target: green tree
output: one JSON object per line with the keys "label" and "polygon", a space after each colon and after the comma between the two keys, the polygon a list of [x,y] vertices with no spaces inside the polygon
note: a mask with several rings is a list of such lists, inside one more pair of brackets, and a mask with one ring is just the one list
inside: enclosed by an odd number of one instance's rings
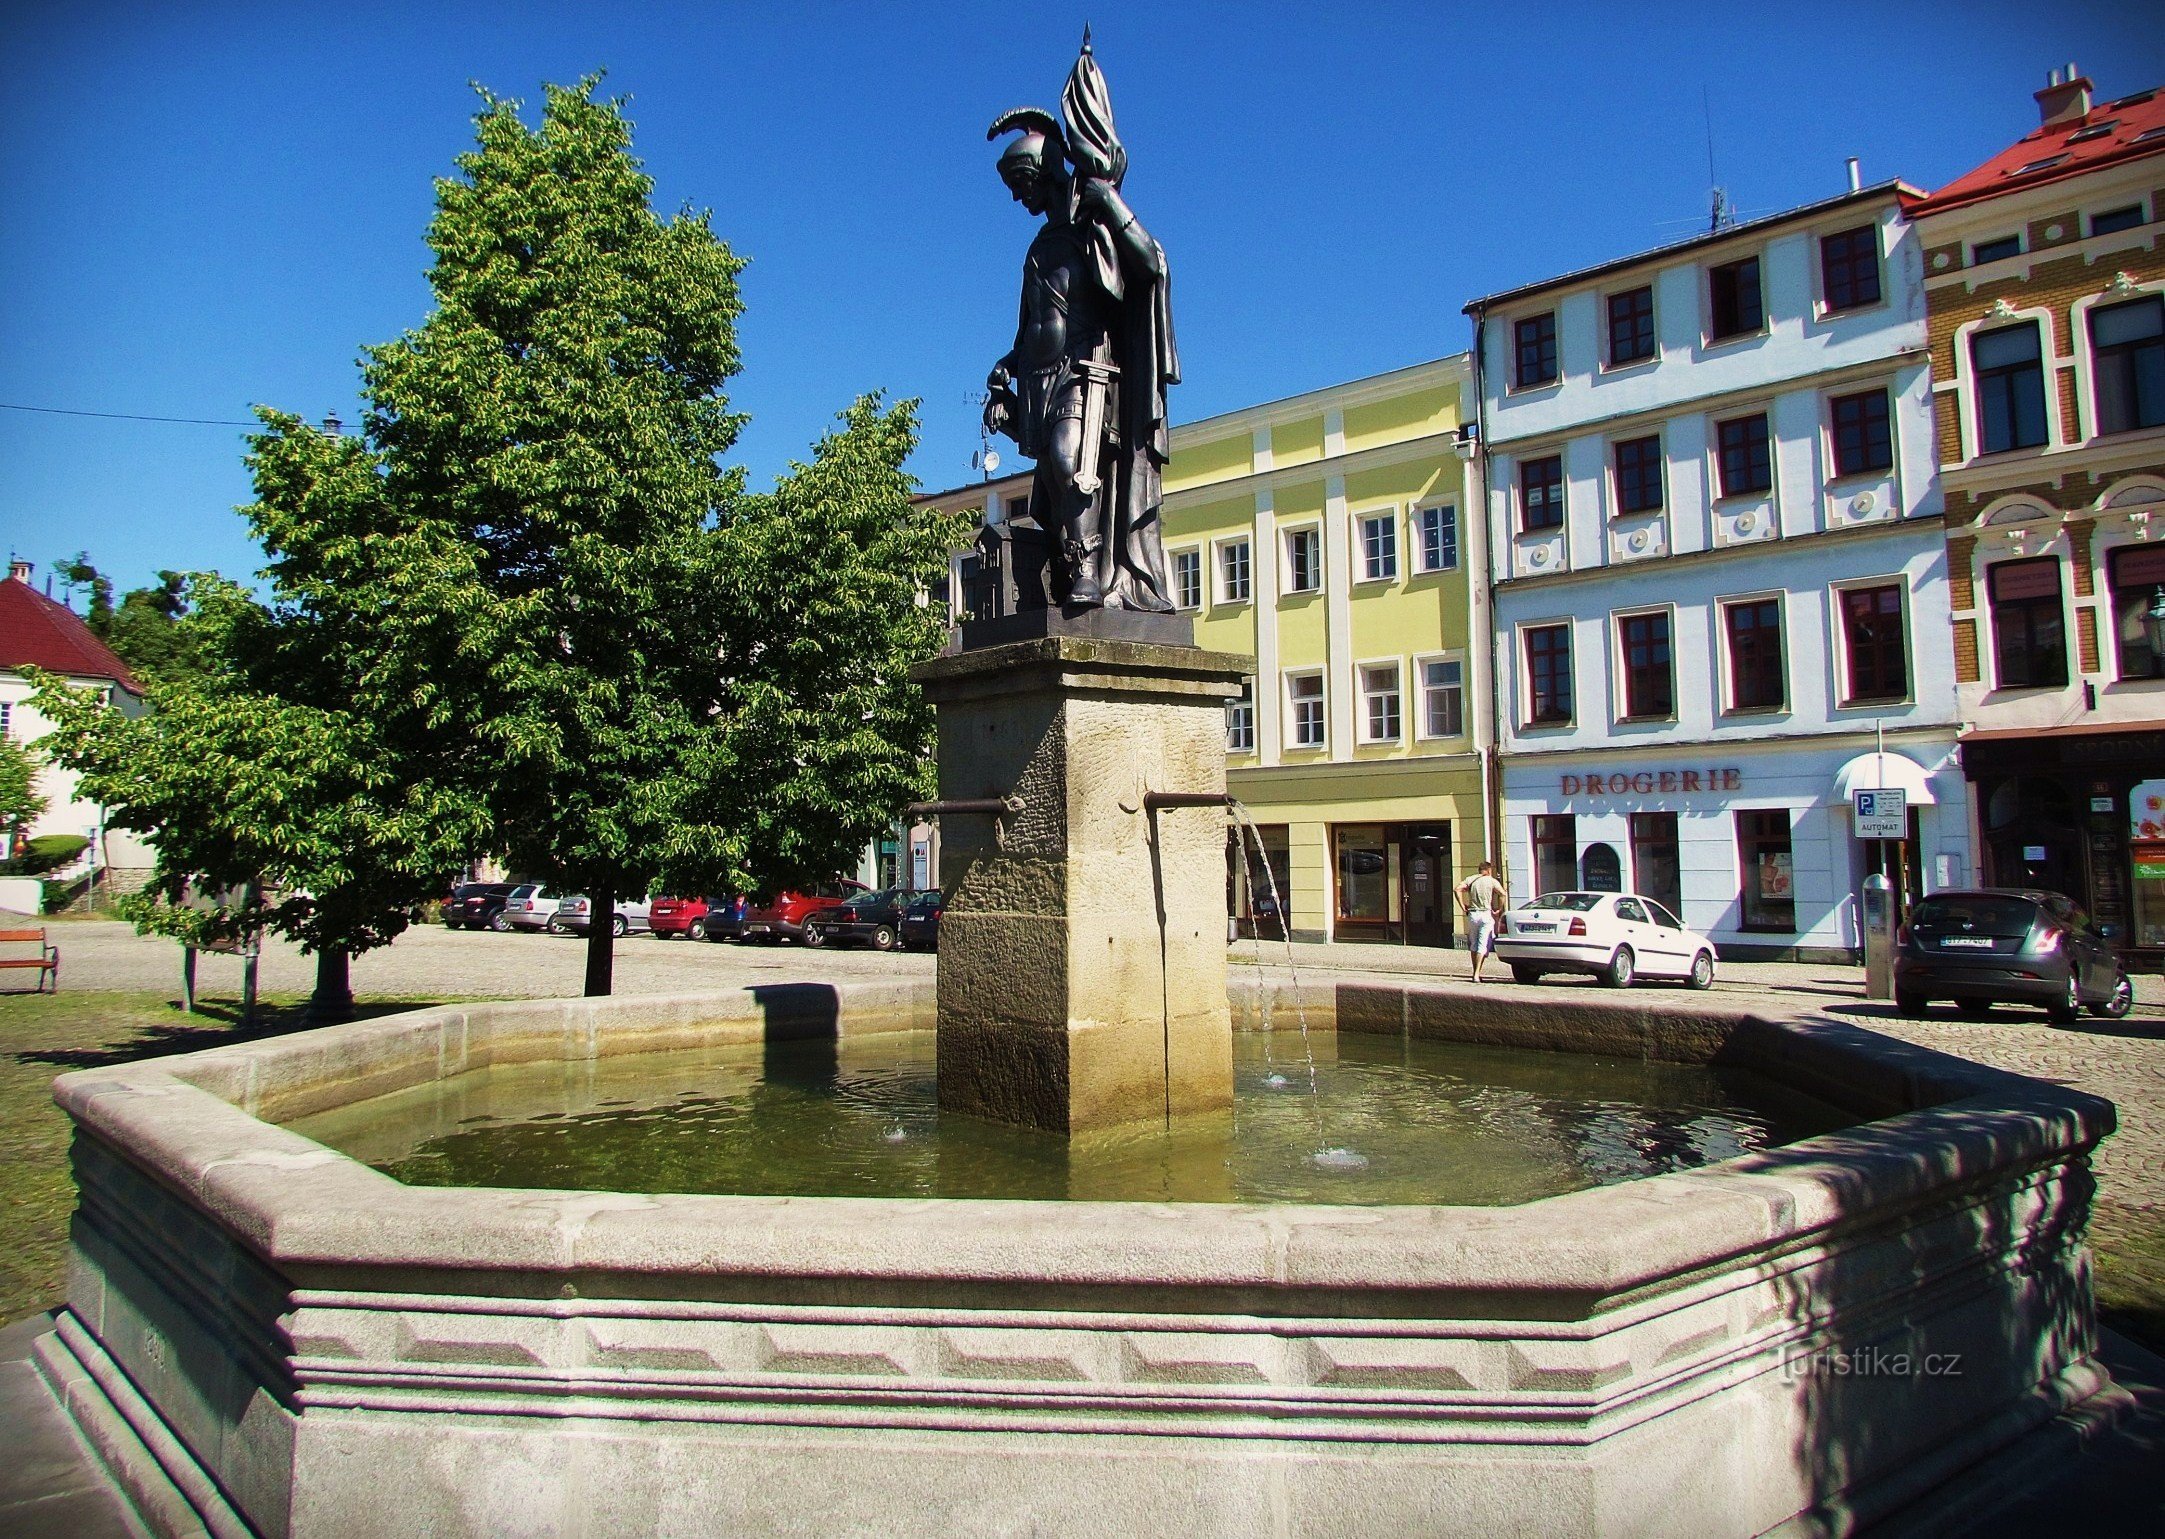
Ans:
{"label": "green tree", "polygon": [[85,551],[56,563],[55,570],[70,590],[88,589],[86,627],[109,646],[139,677],[164,676],[195,671],[200,666],[192,633],[179,623],[188,607],[188,574],[161,569],[157,586],[129,590],[116,608],[113,602],[113,582],[91,563]]}
{"label": "green tree", "polygon": [[48,801],[36,791],[37,761],[27,746],[11,738],[0,738],[0,857],[12,856],[17,843],[27,832],[28,827],[45,811]]}

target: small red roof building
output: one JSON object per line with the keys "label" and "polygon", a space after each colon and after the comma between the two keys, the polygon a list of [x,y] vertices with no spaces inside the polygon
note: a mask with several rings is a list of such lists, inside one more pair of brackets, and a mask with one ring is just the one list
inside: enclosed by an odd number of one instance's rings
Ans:
{"label": "small red roof building", "polygon": [[1905,210],[1912,219],[1980,202],[2005,194],[2093,172],[2102,166],[2165,152],[2165,92],[2156,87],[2092,107],[2092,81],[2070,69],[2063,75],[2056,70],[2051,84],[2036,94],[2042,120],[2041,125],[1983,164],[1924,197],[1905,201]]}
{"label": "small red roof building", "polygon": [[144,690],[125,664],[70,608],[37,591],[29,582],[30,564],[16,561],[8,579],[0,582],[0,671],[18,671],[28,666],[73,678],[108,679],[130,693],[140,696]]}

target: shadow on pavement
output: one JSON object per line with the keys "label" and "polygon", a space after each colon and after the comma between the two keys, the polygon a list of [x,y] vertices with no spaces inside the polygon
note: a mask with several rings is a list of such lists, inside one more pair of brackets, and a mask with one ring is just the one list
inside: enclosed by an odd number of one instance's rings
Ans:
{"label": "shadow on pavement", "polygon": [[[320,1024],[309,1019],[307,1003],[257,1005],[253,1022],[245,1028],[240,1025],[241,1009],[239,1000],[198,998],[194,1015],[183,1014],[179,1000],[166,1002],[173,1013],[172,1022],[122,1028],[126,1034],[96,1047],[24,1051],[9,1055],[17,1062],[45,1064],[68,1070],[111,1066],[208,1048],[280,1036]],[[401,1000],[355,1004],[352,1020],[431,1008],[439,1001]]]}

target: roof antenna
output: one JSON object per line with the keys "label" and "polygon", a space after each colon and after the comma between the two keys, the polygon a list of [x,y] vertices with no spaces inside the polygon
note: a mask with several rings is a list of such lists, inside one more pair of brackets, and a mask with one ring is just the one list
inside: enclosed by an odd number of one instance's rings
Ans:
{"label": "roof antenna", "polygon": [[1715,164],[1714,139],[1711,120],[1710,96],[1707,86],[1702,83],[1702,103],[1705,120],[1709,171],[1710,199],[1709,233],[1716,232],[1735,222],[1735,213],[1724,190],[1719,184]]}

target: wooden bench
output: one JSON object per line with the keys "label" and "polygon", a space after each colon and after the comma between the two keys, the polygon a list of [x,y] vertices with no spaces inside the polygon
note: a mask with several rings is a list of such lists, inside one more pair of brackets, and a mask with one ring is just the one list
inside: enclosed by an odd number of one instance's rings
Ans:
{"label": "wooden bench", "polygon": [[57,993],[57,976],[59,964],[59,951],[47,940],[47,932],[41,928],[15,930],[0,930],[0,947],[22,945],[35,946],[38,954],[34,956],[0,956],[0,969],[35,968],[39,970],[37,992],[46,992],[49,981],[51,992]]}

